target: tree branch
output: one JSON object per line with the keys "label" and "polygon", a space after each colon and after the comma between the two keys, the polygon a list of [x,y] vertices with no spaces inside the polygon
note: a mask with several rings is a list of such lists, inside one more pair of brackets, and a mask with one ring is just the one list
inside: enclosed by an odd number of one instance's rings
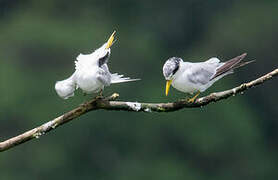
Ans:
{"label": "tree branch", "polygon": [[247,83],[244,83],[239,86],[232,89],[220,92],[211,93],[210,95],[196,99],[195,103],[190,103],[185,100],[180,100],[175,102],[169,103],[143,103],[133,102],[115,101],[119,96],[119,94],[115,93],[109,97],[103,98],[98,97],[81,105],[74,109],[44,124],[31,130],[2,142],[0,142],[0,151],[4,151],[23,143],[35,138],[38,138],[59,126],[72,120],[90,111],[99,109],[112,110],[134,111],[137,112],[170,112],[179,110],[183,108],[194,108],[201,107],[207,105],[212,102],[216,102],[233,96],[240,93],[244,92],[248,89],[261,84],[273,77],[278,75],[278,69],[275,70],[257,79]]}

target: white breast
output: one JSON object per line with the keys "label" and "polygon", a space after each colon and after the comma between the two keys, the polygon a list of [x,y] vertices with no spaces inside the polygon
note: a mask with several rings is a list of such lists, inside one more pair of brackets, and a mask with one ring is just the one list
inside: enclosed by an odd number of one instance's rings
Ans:
{"label": "white breast", "polygon": [[199,89],[196,85],[191,83],[188,79],[187,77],[187,73],[185,72],[178,75],[177,73],[177,77],[172,81],[172,86],[178,90],[185,93],[189,93],[191,94],[198,91]]}
{"label": "white breast", "polygon": [[180,67],[175,76],[172,83],[172,86],[178,90],[183,92],[192,94],[198,91],[202,92],[206,90],[208,88],[216,81],[221,77],[215,79],[210,81],[209,79],[213,74],[218,65],[219,60],[215,58],[213,58],[209,60],[209,61],[201,63],[195,63],[183,62]]}
{"label": "white breast", "polygon": [[84,68],[76,70],[76,83],[80,89],[87,93],[96,93],[100,91],[100,90],[104,88],[104,85],[97,79],[97,75],[98,67],[84,67]]}
{"label": "white breast", "polygon": [[192,94],[198,91],[201,91],[202,93],[202,90],[200,86],[200,84],[195,84],[190,81],[188,77],[192,73],[189,69],[194,65],[193,63],[183,62],[182,61],[180,68],[176,73],[175,77],[172,82],[172,86],[178,90],[185,93],[189,93]]}

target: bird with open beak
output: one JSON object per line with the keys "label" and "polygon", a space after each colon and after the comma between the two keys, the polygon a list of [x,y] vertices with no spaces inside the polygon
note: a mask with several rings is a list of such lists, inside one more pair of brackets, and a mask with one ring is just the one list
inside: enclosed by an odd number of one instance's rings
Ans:
{"label": "bird with open beak", "polygon": [[184,62],[181,58],[173,57],[168,59],[165,63],[163,67],[163,74],[166,80],[166,88],[165,93],[167,97],[171,85],[178,90],[182,92],[191,94],[196,93],[196,95],[188,100],[188,102],[193,103],[200,93],[203,92],[211,86],[217,81],[223,77],[229,74],[233,73],[234,69],[235,69],[250,63],[254,61],[242,62],[240,60],[244,59],[247,54],[245,53],[225,62],[220,62],[219,59],[214,57],[204,62],[190,63],[192,62]]}
{"label": "bird with open beak", "polygon": [[75,65],[75,72],[67,79],[61,81],[57,81],[55,85],[55,89],[58,95],[62,98],[66,99],[70,97],[74,96],[74,91],[79,88],[86,94],[96,93],[101,92],[106,86],[110,86],[110,84],[126,82],[135,81],[140,79],[131,79],[128,77],[123,77],[123,75],[118,75],[117,73],[111,74],[109,70],[107,65],[111,52],[110,47],[114,44],[115,40],[115,30],[106,43],[104,43],[101,47],[90,54],[81,54],[76,58]]}

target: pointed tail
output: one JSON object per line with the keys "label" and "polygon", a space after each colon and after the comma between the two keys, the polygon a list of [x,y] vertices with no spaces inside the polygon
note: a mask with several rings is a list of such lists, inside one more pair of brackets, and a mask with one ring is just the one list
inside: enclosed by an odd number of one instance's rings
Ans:
{"label": "pointed tail", "polygon": [[111,83],[115,84],[116,83],[122,83],[124,82],[137,81],[141,79],[131,79],[128,77],[122,77],[125,75],[119,75],[118,73],[114,73],[113,75],[112,73],[111,79]]}
{"label": "pointed tail", "polygon": [[67,79],[61,81],[57,81],[55,85],[55,89],[57,93],[60,97],[64,99],[68,99],[70,97],[74,96],[74,92],[76,88],[76,86],[74,78],[74,73],[72,76]]}
{"label": "pointed tail", "polygon": [[226,62],[221,66],[218,68],[215,74],[211,79],[211,80],[224,74],[231,73],[233,72],[233,70],[246,65],[252,62],[254,62],[254,60],[245,62],[240,62],[246,57],[247,53],[245,53],[232,59]]}
{"label": "pointed tail", "polygon": [[233,69],[237,69],[238,68],[246,65],[250,63],[255,62],[255,60],[253,60],[249,61],[240,63],[233,67]]}

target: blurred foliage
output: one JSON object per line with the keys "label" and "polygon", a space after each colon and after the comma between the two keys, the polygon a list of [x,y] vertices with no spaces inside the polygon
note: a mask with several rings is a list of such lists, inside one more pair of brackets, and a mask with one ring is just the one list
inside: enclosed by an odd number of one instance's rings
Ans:
{"label": "blurred foliage", "polygon": [[[111,72],[119,72],[129,76],[142,78],[141,82],[114,85],[106,89],[104,93],[108,95],[118,91],[122,100],[134,101],[165,102],[182,98],[186,95],[171,88],[169,97],[164,96],[164,80],[161,69],[165,60],[172,56],[179,56],[190,61],[202,61],[214,55],[226,60],[247,51],[250,59],[257,59],[255,63],[241,69],[234,74],[218,82],[204,94],[214,91],[221,91],[257,77],[277,67],[278,27],[278,2],[274,0],[261,1],[217,0],[156,1],[100,0],[91,1],[55,0],[40,1],[32,0],[21,1],[0,0],[0,75],[1,84],[0,92],[2,96],[0,102],[0,139],[4,140],[45,122],[73,108],[93,96],[83,96],[79,90],[75,97],[65,101],[59,98],[54,91],[54,82],[68,77],[73,71],[75,57],[80,53],[88,53],[99,47],[107,39],[114,29],[117,30],[118,41],[112,48],[112,55],[109,63]],[[0,154],[0,179],[94,179],[161,179],[211,179],[215,180],[244,179],[277,179],[278,175],[278,128],[277,81],[272,81],[241,96],[198,109],[187,109],[171,113],[137,113],[98,111],[87,114],[39,139],[24,144]]]}

